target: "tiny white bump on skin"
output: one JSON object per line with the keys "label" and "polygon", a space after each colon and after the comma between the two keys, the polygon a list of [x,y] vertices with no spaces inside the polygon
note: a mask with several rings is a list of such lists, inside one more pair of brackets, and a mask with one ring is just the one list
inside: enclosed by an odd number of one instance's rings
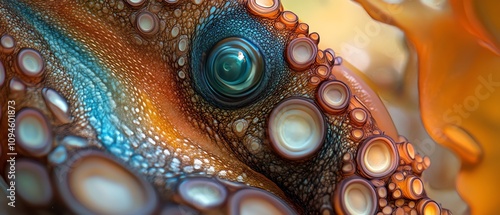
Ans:
{"label": "tiny white bump on skin", "polygon": [[228,173],[224,170],[223,170],[219,172],[219,176],[226,176],[227,174]]}
{"label": "tiny white bump on skin", "polygon": [[184,172],[189,173],[193,172],[193,167],[191,166],[185,166],[183,169]]}
{"label": "tiny white bump on skin", "polygon": [[129,135],[129,137],[134,135],[134,132],[128,127],[124,124],[121,125],[124,132],[128,137]]}
{"label": "tiny white bump on skin", "polygon": [[141,140],[147,137],[146,136],[145,134],[141,132],[141,133],[138,134],[138,136],[139,136]]}
{"label": "tiny white bump on skin", "polygon": [[185,62],[185,58],[181,56],[180,58],[179,56],[178,62],[179,67],[180,66],[184,66]]}
{"label": "tiny white bump on skin", "polygon": [[212,166],[211,166],[206,170],[207,174],[211,175],[215,173],[215,168]]}
{"label": "tiny white bump on skin", "polygon": [[193,161],[194,167],[196,169],[200,169],[202,164],[202,161],[198,159],[194,159],[194,163]]}
{"label": "tiny white bump on skin", "polygon": [[168,149],[164,149],[163,153],[167,156],[170,156],[171,154],[169,150]]}
{"label": "tiny white bump on skin", "polygon": [[253,120],[253,123],[257,123],[259,120],[258,116],[257,118],[256,116]]}
{"label": "tiny white bump on skin", "polygon": [[173,158],[171,163],[171,167],[172,171],[177,172],[181,171],[180,170],[180,165],[181,163],[179,159],[175,158]]}
{"label": "tiny white bump on skin", "polygon": [[171,36],[174,38],[178,36],[180,30],[179,29],[177,26],[174,26],[171,30]]}

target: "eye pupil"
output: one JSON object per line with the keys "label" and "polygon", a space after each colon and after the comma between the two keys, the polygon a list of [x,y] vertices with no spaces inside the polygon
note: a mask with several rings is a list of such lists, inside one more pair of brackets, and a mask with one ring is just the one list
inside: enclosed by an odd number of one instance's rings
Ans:
{"label": "eye pupil", "polygon": [[214,69],[216,74],[220,80],[222,82],[230,84],[238,84],[245,81],[248,77],[250,73],[251,65],[247,64],[246,57],[241,51],[234,49],[236,50],[230,50],[224,53],[219,53],[219,55],[214,63],[215,68]]}
{"label": "eye pupil", "polygon": [[263,78],[264,68],[264,63],[258,48],[248,41],[242,38],[235,37],[231,37],[222,40],[214,46],[208,56],[206,65],[205,76],[209,86],[214,92],[217,95],[231,99],[244,97],[247,96],[255,90]]}

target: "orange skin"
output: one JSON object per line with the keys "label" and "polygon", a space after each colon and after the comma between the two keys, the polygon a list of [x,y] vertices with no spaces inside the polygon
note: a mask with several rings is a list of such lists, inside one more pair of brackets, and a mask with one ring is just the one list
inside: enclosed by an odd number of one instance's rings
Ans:
{"label": "orange skin", "polygon": [[500,174],[497,162],[500,152],[500,146],[496,143],[500,135],[500,113],[496,110],[500,102],[500,72],[499,39],[500,15],[493,9],[500,7],[499,1],[450,1],[450,7],[439,11],[429,8],[418,1],[405,1],[400,4],[391,5],[379,0],[357,0],[374,19],[396,26],[404,31],[418,53],[420,107],[423,121],[428,133],[439,143],[449,148],[459,156],[462,166],[456,182],[459,194],[469,204],[472,214],[498,214],[500,210],[497,205],[497,192],[500,186],[496,181]]}

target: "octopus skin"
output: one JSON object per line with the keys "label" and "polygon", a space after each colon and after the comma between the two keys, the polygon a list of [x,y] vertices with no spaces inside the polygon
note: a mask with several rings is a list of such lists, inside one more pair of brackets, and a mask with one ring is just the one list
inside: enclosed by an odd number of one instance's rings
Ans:
{"label": "octopus skin", "polygon": [[145,1],[141,0],[77,1],[0,1],[0,84],[2,176],[7,196],[15,187],[16,207],[7,209],[21,214],[25,210],[54,213],[104,214],[356,214],[449,214],[439,204],[427,197],[420,176],[430,164],[430,160],[417,154],[406,138],[399,136],[388,114],[377,95],[357,76],[342,66],[342,60],[332,49],[318,49],[319,35],[313,32],[294,13],[284,10],[279,1],[217,1],[195,0]]}

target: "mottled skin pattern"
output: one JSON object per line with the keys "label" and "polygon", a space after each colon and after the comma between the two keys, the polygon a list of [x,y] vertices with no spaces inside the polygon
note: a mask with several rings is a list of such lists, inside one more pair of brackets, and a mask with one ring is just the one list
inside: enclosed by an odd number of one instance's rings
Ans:
{"label": "mottled skin pattern", "polygon": [[[290,203],[302,214],[315,214],[331,206],[331,197],[337,183],[346,176],[341,171],[343,155],[347,152],[355,154],[360,141],[353,141],[350,132],[352,126],[347,112],[336,115],[324,113],[327,129],[324,144],[318,153],[309,158],[295,161],[287,160],[272,150],[267,131],[267,119],[274,106],[286,97],[297,96],[314,100],[317,86],[309,82],[316,64],[304,72],[296,72],[289,68],[284,56],[288,42],[299,35],[294,27],[277,30],[274,25],[275,20],[259,17],[248,12],[243,1],[203,1],[198,5],[190,1],[174,3],[151,1],[135,9],[123,1],[92,1],[58,2],[32,1],[26,2],[0,1],[0,34],[11,34],[17,42],[16,48],[30,47],[40,51],[45,63],[44,75],[37,78],[24,77],[13,68],[13,55],[1,53],[0,58],[7,70],[7,81],[11,77],[21,77],[28,87],[27,92],[16,95],[4,83],[0,100],[4,112],[6,100],[16,100],[16,110],[25,107],[37,108],[47,117],[56,141],[69,134],[84,137],[93,145],[119,158],[154,184],[163,198],[170,199],[178,178],[196,175],[214,176],[269,190]],[[202,65],[202,57],[217,41],[230,36],[245,37],[258,45],[263,54],[269,82],[262,93],[255,101],[235,107],[221,105],[203,95],[204,89],[194,83]],[[369,121],[363,128],[367,136],[386,133],[399,142],[393,128],[377,126],[376,118],[390,121],[385,110],[380,111],[380,102],[374,94],[356,79],[345,73],[341,66],[336,66],[341,77],[336,78],[346,81],[354,94],[371,111]],[[45,106],[40,92],[42,87],[49,87],[59,92],[70,104],[71,122],[67,124],[58,121]],[[156,14],[159,20],[159,32],[153,35],[139,34],[134,20],[138,12],[146,10]],[[245,132],[235,132],[234,122],[245,119]],[[2,123],[2,133],[5,129],[5,117]]]}

